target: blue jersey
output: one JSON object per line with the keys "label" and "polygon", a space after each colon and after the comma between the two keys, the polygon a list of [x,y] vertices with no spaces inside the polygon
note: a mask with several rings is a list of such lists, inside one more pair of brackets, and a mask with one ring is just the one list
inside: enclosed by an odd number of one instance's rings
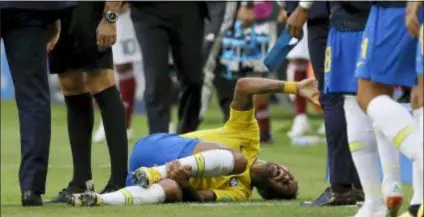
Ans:
{"label": "blue jersey", "polygon": [[368,19],[366,29],[364,30],[362,42],[356,70],[356,76],[360,78],[376,82],[390,85],[411,87],[416,84],[417,76],[415,65],[417,43],[417,39],[409,35],[405,25],[405,8],[385,8],[375,4],[371,9]]}
{"label": "blue jersey", "polygon": [[424,63],[424,42],[423,44],[424,36],[424,32],[423,34],[424,28],[424,24],[422,24],[421,27],[420,31],[419,40],[417,48],[416,66],[416,68],[418,75],[423,76],[424,76],[424,71],[423,67]]}
{"label": "blue jersey", "polygon": [[157,133],[145,137],[140,140],[135,144],[129,159],[129,173],[127,179],[127,185],[132,185],[131,181],[131,172],[141,167],[152,167],[158,165],[163,165],[177,159],[183,158],[191,155],[193,150],[199,141],[195,139],[187,138],[182,137],[176,134],[161,133]]}

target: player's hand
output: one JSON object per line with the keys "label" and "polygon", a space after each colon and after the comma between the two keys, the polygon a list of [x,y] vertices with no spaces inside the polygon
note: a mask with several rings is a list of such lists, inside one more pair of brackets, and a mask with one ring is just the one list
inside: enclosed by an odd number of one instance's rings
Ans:
{"label": "player's hand", "polygon": [[290,16],[287,21],[287,26],[288,30],[292,36],[298,39],[300,39],[302,36],[302,31],[303,27],[307,20],[308,16],[308,9],[303,8],[299,6],[295,9],[295,10]]}
{"label": "player's hand", "polygon": [[315,105],[320,105],[319,101],[319,97],[318,82],[315,78],[308,78],[298,82],[298,95],[299,95],[305,98]]}
{"label": "player's hand", "polygon": [[61,28],[61,24],[60,20],[57,20],[54,25],[53,28],[52,36],[50,38],[47,43],[47,52],[50,53],[54,48],[58,41],[60,37]]}
{"label": "player's hand", "polygon": [[237,13],[237,18],[242,22],[243,26],[243,27],[247,27],[251,25],[254,22],[255,18],[254,12],[253,8],[248,7],[244,6],[240,8]]}
{"label": "player's hand", "polygon": [[189,172],[190,174],[192,168],[189,166],[185,166],[183,167],[178,160],[174,161],[173,161],[167,165],[167,178],[171,179],[175,181],[179,184],[181,188],[186,188],[189,184],[189,177],[190,179]]}
{"label": "player's hand", "polygon": [[407,28],[409,33],[413,36],[416,37],[418,37],[420,29],[420,24],[418,18],[419,11],[422,4],[423,3],[418,1],[416,2],[408,2],[407,7],[406,18],[405,16],[406,26]]}
{"label": "player's hand", "polygon": [[277,17],[277,21],[280,23],[286,23],[288,17],[287,16],[287,11],[285,9],[281,9]]}
{"label": "player's hand", "polygon": [[97,28],[97,38],[96,36],[98,49],[101,51],[103,51],[109,48],[113,45],[115,44],[117,36],[116,29],[116,23],[111,23],[103,19],[102,19]]}

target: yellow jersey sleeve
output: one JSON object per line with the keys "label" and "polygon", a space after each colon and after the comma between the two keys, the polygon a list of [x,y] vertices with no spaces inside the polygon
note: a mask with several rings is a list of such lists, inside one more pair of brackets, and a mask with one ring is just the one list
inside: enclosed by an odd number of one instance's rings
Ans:
{"label": "yellow jersey sleeve", "polygon": [[216,201],[222,201],[220,202],[229,201],[245,201],[249,199],[250,195],[247,194],[243,189],[234,187],[232,188],[227,189],[221,190],[223,189],[217,190],[211,190],[215,193],[216,197]]}
{"label": "yellow jersey sleeve", "polygon": [[239,111],[232,108],[230,108],[230,116],[229,120],[225,123],[225,127],[230,129],[239,130],[249,130],[253,129],[254,130],[259,129],[257,121],[255,117],[255,109],[253,108],[249,110],[245,111]]}

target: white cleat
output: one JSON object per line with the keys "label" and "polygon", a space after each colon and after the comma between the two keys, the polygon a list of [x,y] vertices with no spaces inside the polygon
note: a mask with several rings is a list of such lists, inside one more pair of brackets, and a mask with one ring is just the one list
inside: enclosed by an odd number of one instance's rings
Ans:
{"label": "white cleat", "polygon": [[92,141],[95,143],[100,143],[106,141],[106,138],[103,124],[102,120],[101,120],[97,129],[93,135]]}
{"label": "white cleat", "polygon": [[368,208],[370,207],[364,206],[359,209],[359,211],[352,217],[391,217],[391,216],[389,212],[385,206],[381,206],[377,208],[372,209]]}
{"label": "white cleat", "polygon": [[383,185],[383,191],[385,195],[385,203],[391,215],[389,216],[393,217],[397,217],[398,212],[402,205],[404,200],[403,197],[403,193],[402,184],[397,182],[394,182],[390,184]]}
{"label": "white cleat", "polygon": [[323,136],[326,135],[325,127],[325,123],[322,123],[322,124],[318,130],[317,132],[318,134]]}
{"label": "white cleat", "polygon": [[[93,136],[92,141],[95,143],[101,143],[106,141],[106,137],[104,129],[103,122],[101,121],[96,131]],[[132,128],[128,128],[126,131],[128,140],[133,138],[133,132]]]}
{"label": "white cleat", "polygon": [[310,127],[308,119],[306,115],[304,114],[299,115],[295,116],[292,126],[292,129],[286,134],[291,138],[293,138],[305,135],[310,129]]}

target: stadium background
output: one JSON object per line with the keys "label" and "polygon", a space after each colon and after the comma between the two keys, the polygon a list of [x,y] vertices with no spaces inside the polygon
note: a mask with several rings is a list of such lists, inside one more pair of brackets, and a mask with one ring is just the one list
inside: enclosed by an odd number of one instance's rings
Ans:
{"label": "stadium background", "polygon": [[[215,209],[213,205],[168,205],[164,208],[149,206],[140,209],[136,207],[126,208],[108,208],[85,211],[81,210],[63,209],[63,206],[53,206],[53,208],[34,208],[22,210],[18,205],[20,195],[17,176],[19,161],[19,131],[12,82],[2,42],[1,45],[1,199],[2,215],[9,216],[72,216],[76,215],[87,216],[103,216],[107,213],[114,216],[121,214],[125,216],[198,216],[201,212],[201,216],[277,216],[287,213],[283,216],[293,216],[309,214],[313,216],[336,216],[354,213],[356,207],[324,208],[306,208],[299,209],[298,201],[284,202],[272,202],[262,203],[256,202],[231,205],[219,204],[214,206],[223,206],[219,209]],[[319,145],[299,147],[290,145],[290,141],[287,137],[285,132],[289,129],[293,113],[292,109],[286,105],[273,105],[271,112],[273,119],[273,133],[275,137],[276,143],[272,145],[263,145],[262,157],[267,160],[275,160],[285,164],[294,170],[294,174],[300,179],[300,200],[310,200],[326,186],[325,179],[326,150],[323,144]],[[66,127],[66,120],[65,109],[62,96],[59,89],[56,76],[49,76],[53,106],[52,111],[52,145],[50,155],[50,162],[47,186],[47,193],[43,198],[47,199],[55,195],[66,182],[71,175],[72,167]],[[107,172],[109,166],[107,150],[105,144],[93,144],[93,170],[96,186],[101,186],[105,183],[108,176]],[[133,121],[134,125],[135,139],[139,138],[147,134],[146,123],[144,115],[144,107],[142,99],[143,89],[139,88],[137,92],[137,101],[135,110],[138,114]],[[221,115],[214,99],[202,128],[214,127],[221,124]],[[405,183],[411,183],[411,163],[402,156],[402,178]],[[312,111],[311,117],[314,128],[318,128],[322,120],[320,116]],[[137,76],[137,82],[144,82],[139,72]],[[130,147],[136,141],[131,139]],[[409,186],[406,191],[408,196],[410,192]],[[100,114],[96,114],[97,120]],[[145,85],[137,85],[141,87]],[[255,199],[259,198],[255,195]]]}

